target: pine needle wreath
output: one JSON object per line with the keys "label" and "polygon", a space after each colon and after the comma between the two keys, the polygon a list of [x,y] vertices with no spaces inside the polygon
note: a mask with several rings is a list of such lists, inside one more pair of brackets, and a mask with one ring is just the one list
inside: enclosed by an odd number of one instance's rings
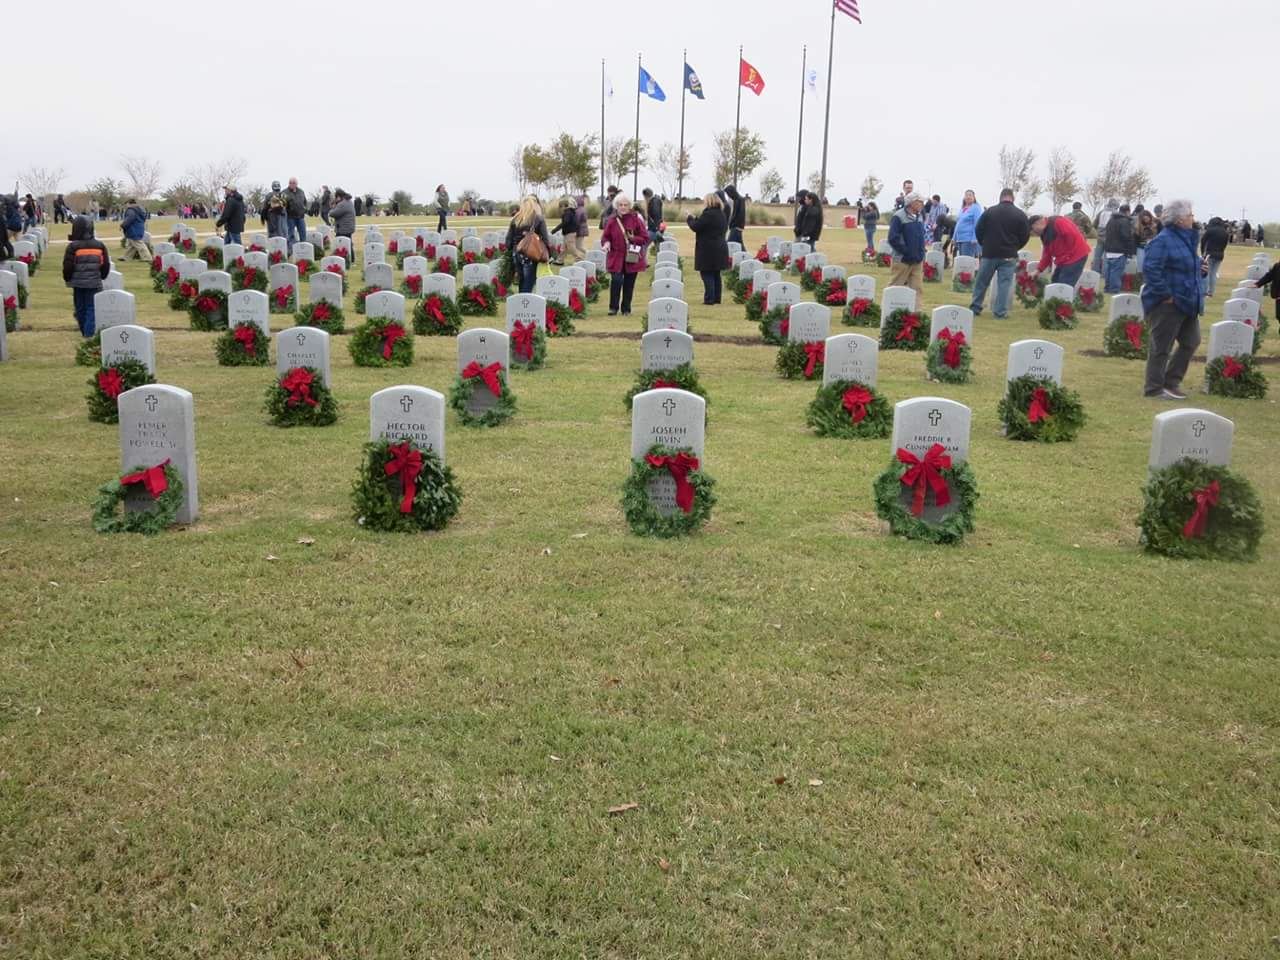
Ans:
{"label": "pine needle wreath", "polygon": [[756,290],[753,283],[751,290],[744,300],[747,321],[758,323],[768,311],[767,298],[767,290]]}
{"label": "pine needle wreath", "polygon": [[198,285],[194,280],[179,280],[170,293],[168,300],[169,308],[176,311],[188,311],[195,298],[199,294]]}
{"label": "pine needle wreath", "polygon": [[775,361],[776,370],[784,379],[822,380],[825,358],[825,340],[806,342],[787,342],[780,346]]}
{"label": "pine needle wreath", "polygon": [[14,332],[18,326],[18,305],[17,296],[5,298],[3,302],[3,309],[5,328],[6,332]]}
{"label": "pine needle wreath", "polygon": [[[505,287],[510,287],[515,281],[515,271],[511,252],[504,250],[498,260],[495,276]],[[604,274],[600,281],[602,287],[607,288],[609,284],[608,275]]]}
{"label": "pine needle wreath", "polygon": [[973,291],[976,277],[975,273],[971,271],[953,271],[953,275],[952,288],[953,292],[969,293]]}
{"label": "pine needle wreath", "polygon": [[233,291],[252,290],[266,293],[268,285],[268,276],[266,271],[253,267],[244,266],[242,262],[238,262],[231,271]]}
{"label": "pine needle wreath", "polygon": [[1025,375],[1008,382],[1005,396],[999,402],[998,415],[1005,428],[1006,438],[1013,440],[1037,441],[1047,443],[1066,442],[1073,441],[1087,420],[1079,395],[1047,378]]}
{"label": "pine needle wreath", "polygon": [[857,381],[840,380],[821,386],[806,412],[806,423],[818,436],[845,439],[881,439],[889,436],[892,424],[892,408],[886,399],[878,394],[874,388]]}
{"label": "pine needle wreath", "polygon": [[[274,425],[282,427],[305,426],[326,426],[335,422],[338,414],[338,404],[331,392],[323,383],[320,371],[310,367],[294,367],[277,379],[267,388],[264,407]],[[299,376],[300,371],[307,376]]]}
{"label": "pine needle wreath", "polygon": [[517,320],[510,334],[511,340],[510,364],[512,368],[530,371],[539,369],[544,365],[546,357],[546,333],[534,324],[525,324]]}
{"label": "pine needle wreath", "polygon": [[[378,292],[382,292],[385,288],[377,285],[370,285],[360,289],[356,292],[354,297],[355,311],[358,315],[364,315],[366,312],[366,301],[368,296]],[[407,298],[410,295],[405,294]]]}
{"label": "pine needle wreath", "polygon": [[497,300],[492,285],[487,283],[468,286],[463,286],[459,292],[458,301],[458,308],[460,313],[465,316],[496,316],[498,311]]}
{"label": "pine needle wreath", "polygon": [[[415,274],[405,276],[400,283],[398,289],[400,293],[408,299],[420,299],[423,295],[423,276]],[[359,291],[357,295],[357,311],[363,313],[364,299],[359,295],[365,291]],[[379,288],[371,287],[364,289],[374,293]]]}
{"label": "pine needle wreath", "polygon": [[27,264],[28,270],[28,276],[33,277],[37,274],[41,261],[41,256],[30,254],[24,254],[16,258],[17,261]]}
{"label": "pine needle wreath", "polygon": [[268,263],[270,267],[280,263],[286,262],[286,257],[284,252],[279,250],[273,250],[268,252]]}
{"label": "pine needle wreath", "polygon": [[547,336],[553,337],[561,337],[570,336],[575,332],[574,317],[569,307],[556,301],[548,299],[546,303],[545,322]]}
{"label": "pine needle wreath", "polygon": [[410,366],[414,357],[413,336],[401,322],[388,318],[367,319],[355,329],[348,343],[349,352],[355,365],[362,367]]}
{"label": "pine needle wreath", "polygon": [[1260,314],[1256,324],[1249,324],[1255,328],[1252,348],[1252,352],[1255,354],[1259,352],[1269,327],[1269,320]]}
{"label": "pine needle wreath", "polygon": [[325,331],[333,335],[345,333],[345,321],[342,308],[324,300],[320,300],[302,306],[295,312],[295,326],[311,326]]}
{"label": "pine needle wreath", "polygon": [[95,333],[93,337],[82,339],[77,345],[75,353],[75,364],[82,366],[101,367],[101,333]]}
{"label": "pine needle wreath", "polygon": [[[352,490],[353,514],[357,524],[366,529],[384,532],[413,532],[442,530],[458,512],[462,499],[462,492],[450,468],[442,464],[434,450],[422,451],[410,441],[396,441],[382,439],[365,444],[361,466]],[[413,496],[404,510],[404,483],[401,473],[388,474],[387,470],[397,459],[397,448],[405,448],[420,461],[418,473],[412,479]]]}
{"label": "pine needle wreath", "polygon": [[210,270],[219,269],[222,258],[222,248],[207,244],[200,248],[197,257],[205,262]]}
{"label": "pine needle wreath", "polygon": [[1018,270],[1015,276],[1015,295],[1019,303],[1025,308],[1034,308],[1041,304],[1048,282],[1048,278],[1037,274],[1032,274],[1024,270]]}
{"label": "pine needle wreath", "polygon": [[436,260],[432,272],[456,275],[457,271],[457,265],[455,260],[450,257],[441,257]]}
{"label": "pine needle wreath", "polygon": [[132,359],[122,359],[110,366],[99,368],[88,382],[90,390],[86,397],[88,408],[88,416],[91,421],[112,424],[118,422],[118,397],[121,393],[139,386],[156,382],[154,377],[142,362]]}
{"label": "pine needle wreath", "polygon": [[463,321],[458,305],[451,299],[436,293],[432,293],[416,303],[411,317],[415,334],[426,336],[456,336],[461,329]]}
{"label": "pine needle wreath", "polygon": [[473,427],[495,427],[510,419],[517,411],[516,398],[510,389],[505,371],[499,370],[496,374],[500,391],[495,397],[495,403],[483,412],[475,413],[468,410],[468,402],[474,392],[481,391],[493,393],[480,373],[465,379],[461,375],[457,376],[450,391],[449,401],[463,425]]}
{"label": "pine needle wreath", "polygon": [[727,282],[727,288],[731,292],[733,301],[737,304],[744,305],[748,297],[753,290],[753,286],[750,278],[740,278],[736,274]]}
{"label": "pine needle wreath", "polygon": [[295,262],[298,274],[299,280],[304,280],[317,270],[317,266],[314,261],[306,259],[301,259]]}
{"label": "pine needle wreath", "polygon": [[861,262],[865,265],[874,265],[878,263],[879,255],[873,249],[864,249],[861,254]]}
{"label": "pine needle wreath", "polygon": [[1185,559],[1221,559],[1237,561],[1254,561],[1263,532],[1263,509],[1256,492],[1247,480],[1225,467],[1209,465],[1199,461],[1185,459],[1150,474],[1144,493],[1144,506],[1137,522],[1140,529],[1140,543],[1147,551]]}
{"label": "pine needle wreath", "polygon": [[291,314],[296,312],[296,288],[292,285],[285,285],[269,292],[269,313],[274,314]]}
{"label": "pine needle wreath", "polygon": [[1144,282],[1144,276],[1140,271],[1133,273],[1125,273],[1121,279],[1121,286],[1122,292],[1127,293],[1136,292],[1140,290]]}
{"label": "pine needle wreath", "polygon": [[334,263],[328,266],[323,267],[321,272],[335,274],[341,278],[341,291],[344,296],[348,291],[348,277],[346,271]]}
{"label": "pine needle wreath", "polygon": [[[969,383],[972,375],[972,353],[970,344],[966,341],[957,347],[951,347],[940,331],[940,336],[929,343],[926,353],[926,372],[931,379],[942,383],[955,384]],[[964,333],[956,331],[962,339]]]}
{"label": "pine needle wreath", "polygon": [[881,307],[872,300],[864,298],[855,298],[848,301],[848,305],[842,313],[842,323],[847,326],[864,327],[879,327],[881,320]]}
{"label": "pine needle wreath", "polygon": [[257,323],[241,323],[221,334],[215,341],[215,353],[218,364],[222,366],[264,366],[270,363],[269,338]]}
{"label": "pine needle wreath", "polygon": [[892,269],[894,261],[893,255],[888,253],[877,254],[876,261],[879,266],[886,269]]}
{"label": "pine needle wreath", "polygon": [[758,319],[762,339],[766,344],[781,346],[786,344],[789,331],[789,307],[781,306],[772,309]]}
{"label": "pine needle wreath", "polygon": [[[967,462],[938,470],[938,474],[945,482],[955,509],[937,523],[927,521],[921,516],[914,515],[909,507],[902,503],[903,478],[913,467],[895,457],[886,469],[875,481],[873,487],[877,515],[889,524],[892,533],[909,539],[941,544],[953,544],[961,542],[966,534],[974,531],[974,512],[978,494],[975,475]],[[927,495],[927,502],[935,498],[931,489]]]}
{"label": "pine needle wreath", "polygon": [[622,506],[624,515],[632,532],[638,535],[668,538],[686,535],[694,532],[706,523],[716,502],[714,490],[715,481],[698,467],[690,468],[684,478],[692,489],[692,501],[688,512],[678,508],[669,516],[664,517],[651,501],[648,494],[648,486],[651,480],[672,474],[666,466],[656,466],[654,462],[685,455],[691,455],[691,450],[669,448],[662,445],[651,446],[645,456],[632,462],[632,471],[623,485]]}
{"label": "pine needle wreath", "polygon": [[1265,397],[1268,387],[1267,378],[1250,355],[1235,356],[1218,356],[1206,366],[1206,383],[1208,392],[1213,395],[1242,399],[1261,399]]}
{"label": "pine needle wreath", "polygon": [[1103,341],[1104,353],[1108,356],[1129,359],[1146,359],[1149,347],[1149,328],[1142,318],[1130,315],[1121,315],[1109,323],[1104,330]]}
{"label": "pine needle wreath", "polygon": [[934,264],[926,261],[922,265],[922,278],[925,283],[942,283],[942,271]]}
{"label": "pine needle wreath", "polygon": [[152,284],[153,292],[160,293],[170,293],[175,289],[180,279],[180,275],[176,268],[170,267],[153,275],[152,280]]}
{"label": "pine needle wreath", "polygon": [[1039,307],[1038,320],[1040,327],[1047,330],[1068,330],[1073,329],[1077,326],[1079,321],[1072,302],[1055,297],[1044,301]]}
{"label": "pine needle wreath", "polygon": [[842,307],[846,305],[848,298],[847,281],[841,278],[834,277],[819,284],[815,289],[815,301],[834,307]]}
{"label": "pine needle wreath", "polygon": [[1094,313],[1100,312],[1104,304],[1105,298],[1095,287],[1081,287],[1077,290],[1074,302],[1074,306],[1077,312]]}
{"label": "pine needle wreath", "polygon": [[149,275],[153,281],[162,270],[162,257],[159,255],[154,255],[150,263],[149,270]]}
{"label": "pine needle wreath", "polygon": [[199,292],[192,300],[188,308],[191,329],[197,331],[212,331],[226,328],[228,321],[227,305],[228,297],[226,293],[220,290],[211,289]]}
{"label": "pine needle wreath", "polygon": [[895,310],[885,319],[880,336],[880,349],[893,349],[913,351],[922,351],[927,349],[929,342],[929,328],[920,313],[902,308]]}
{"label": "pine needle wreath", "polygon": [[803,290],[813,292],[823,285],[821,267],[816,267],[801,274],[800,282]]}
{"label": "pine needle wreath", "polygon": [[655,389],[670,388],[686,390],[703,398],[709,408],[710,402],[704,388],[700,382],[696,369],[692,364],[683,364],[674,368],[659,370],[642,370],[638,372],[635,384],[624,397],[624,403],[628,411],[632,408],[634,397],[640,393]]}
{"label": "pine needle wreath", "polygon": [[27,287],[25,285],[19,284],[17,288],[17,293],[18,305],[20,309],[26,309],[28,305],[29,292]]}
{"label": "pine needle wreath", "polygon": [[123,476],[100,486],[93,506],[92,525],[97,533],[140,533],[146,535],[155,535],[173,525],[184,500],[184,485],[176,468],[166,462],[163,467],[165,489],[154,497],[154,509],[142,511],[127,511],[122,508],[128,494],[142,482],[122,483],[123,478],[146,473],[148,468],[135,466]]}

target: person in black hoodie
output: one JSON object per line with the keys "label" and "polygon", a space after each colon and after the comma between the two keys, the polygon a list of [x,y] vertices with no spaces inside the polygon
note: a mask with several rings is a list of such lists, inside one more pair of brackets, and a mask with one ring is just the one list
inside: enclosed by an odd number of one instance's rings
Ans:
{"label": "person in black hoodie", "polygon": [[642,192],[646,207],[645,213],[647,226],[653,250],[656,255],[662,241],[663,205],[661,197],[654,194],[651,188],[646,187]]}
{"label": "person in black hoodie", "polygon": [[1201,236],[1200,252],[1208,271],[1205,277],[1206,298],[1215,296],[1218,274],[1223,262],[1229,238],[1225,222],[1219,217],[1212,217]]}
{"label": "person in black hoodie", "polygon": [[1123,277],[1128,258],[1136,256],[1137,250],[1134,225],[1128,204],[1123,204],[1108,220],[1104,233],[1103,242],[1105,268],[1105,293],[1112,294],[1121,292]]}
{"label": "person in black hoodie", "polygon": [[726,186],[724,192],[731,202],[732,206],[729,221],[728,241],[743,244],[743,237],[747,219],[747,213],[745,200],[736,189],[736,185],[731,184]]}
{"label": "person in black hoodie", "polygon": [[823,210],[820,199],[815,192],[809,191],[804,192],[802,204],[797,216],[796,227],[796,236],[797,240],[808,243],[815,251],[823,228]]}
{"label": "person in black hoodie", "polygon": [[72,289],[74,315],[83,337],[90,338],[95,332],[94,295],[102,289],[103,281],[111,271],[111,261],[105,245],[94,238],[94,224],[88,217],[76,216],[73,221],[68,245],[64,256],[63,267],[64,282]]}
{"label": "person in black hoodie", "polygon": [[224,187],[225,197],[222,213],[215,224],[215,228],[225,226],[225,243],[240,244],[245,222],[245,206],[243,197],[232,184]]}
{"label": "person in black hoodie", "polygon": [[687,219],[688,226],[695,235],[695,268],[700,274],[704,287],[704,305],[716,305],[721,303],[722,271],[726,269],[729,257],[726,238],[727,221],[722,201],[716,193],[710,193],[704,197],[704,208],[696,219],[691,214]]}
{"label": "person in black hoodie", "polygon": [[976,278],[970,307],[975,317],[981,315],[985,296],[994,274],[997,280],[996,294],[993,300],[993,315],[1000,320],[1006,318],[1010,309],[1019,251],[1030,239],[1030,227],[1027,215],[1014,204],[1014,191],[1007,188],[1001,191],[999,204],[985,209],[975,225],[975,236],[981,247],[981,261]]}

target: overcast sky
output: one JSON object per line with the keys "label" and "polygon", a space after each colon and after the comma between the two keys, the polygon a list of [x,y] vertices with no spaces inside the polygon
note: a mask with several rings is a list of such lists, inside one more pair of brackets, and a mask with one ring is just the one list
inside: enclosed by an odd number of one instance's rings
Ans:
{"label": "overcast sky", "polygon": [[[400,187],[424,199],[437,182],[503,199],[516,193],[508,161],[513,145],[600,130],[600,59],[604,57],[615,94],[607,103],[606,136],[630,135],[635,126],[636,53],[667,93],[666,103],[642,102],[641,137],[650,144],[678,141],[683,45],[708,97],[687,102],[687,141],[693,145],[693,192],[711,187],[711,133],[734,125],[738,44],[767,81],[763,97],[743,90],[742,122],[767,138],[768,162],[794,185],[802,43],[822,78],[818,94],[806,100],[803,176],[820,166],[830,4],[825,0],[659,0],[573,4],[520,2],[225,1],[205,8],[159,3],[64,0],[58,3],[15,2],[5,13],[6,27],[17,28],[10,54],[39,53],[29,69],[10,64],[9,124],[0,143],[0,176],[7,185],[27,166],[65,167],[67,191],[118,169],[119,154],[143,154],[161,161],[166,184],[196,162],[234,154],[248,159],[247,184],[296,175],[308,190],[323,182],[383,196]],[[1057,143],[1070,147],[1087,176],[1117,147],[1149,167],[1162,197],[1189,196],[1200,214],[1280,220],[1274,59],[1266,50],[1280,34],[1280,4],[1267,0],[1073,0],[1068,4],[983,0],[862,0],[864,26],[837,15],[829,171],[833,197],[854,196],[869,170],[887,181],[881,200],[891,199],[905,176],[954,203],[969,186],[987,203],[999,188],[996,155],[1002,143],[1030,146],[1042,160]],[[742,182],[755,195],[761,170]]]}

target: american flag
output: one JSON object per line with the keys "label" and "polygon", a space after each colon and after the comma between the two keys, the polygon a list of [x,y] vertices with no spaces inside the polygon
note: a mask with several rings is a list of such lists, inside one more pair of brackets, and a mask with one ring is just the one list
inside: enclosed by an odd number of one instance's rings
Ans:
{"label": "american flag", "polygon": [[834,5],[835,9],[849,16],[856,21],[861,24],[860,13],[857,0],[834,0]]}

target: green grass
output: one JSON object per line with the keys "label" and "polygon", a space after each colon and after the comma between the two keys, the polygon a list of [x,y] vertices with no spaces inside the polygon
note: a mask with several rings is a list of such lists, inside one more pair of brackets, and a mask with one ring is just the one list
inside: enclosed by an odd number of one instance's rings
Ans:
{"label": "green grass", "polygon": [[[355,369],[340,337],[332,354],[340,423],[324,430],[271,429],[259,408],[270,370],[216,367],[211,341],[150,291],[143,264],[123,267],[145,323],[157,328],[158,377],[195,393],[203,517],[193,528],[152,539],[92,534],[88,510],[97,484],[118,473],[116,429],[86,420],[87,369],[71,366],[76,337],[54,247],[33,283],[33,304],[0,372],[0,611],[0,957],[71,957],[1086,957],[1255,958],[1275,955],[1280,923],[1276,565],[1280,549],[1269,534],[1257,566],[1174,562],[1140,554],[1135,530],[1154,406],[1140,397],[1141,364],[1081,356],[1101,346],[1102,314],[1064,336],[1067,383],[1082,394],[1090,420],[1077,443],[1046,446],[1003,441],[995,418],[1009,342],[1041,334],[1030,311],[977,322],[972,385],[944,388],[924,383],[922,354],[882,354],[880,388],[892,401],[933,391],[973,406],[972,460],[981,489],[976,534],[956,549],[889,539],[872,512],[871,482],[889,461],[889,443],[816,440],[802,425],[815,385],[778,380],[770,347],[699,343],[695,360],[712,399],[706,463],[720,503],[705,532],[681,543],[629,536],[617,504],[628,465],[629,423],[622,401],[638,366],[638,342],[581,337],[551,342],[547,369],[514,377],[520,415],[495,431],[449,428],[449,458],[466,495],[458,520],[438,536],[376,535],[356,528],[348,508],[373,390],[402,381],[447,390],[455,366],[452,340],[419,338],[411,370]],[[1192,397],[1237,422],[1234,466],[1254,481],[1272,518],[1280,516],[1275,404]],[[753,335],[740,307],[702,308],[687,233],[682,235],[695,333]],[[836,262],[853,263],[862,232],[831,229],[821,246]],[[636,318],[605,318],[601,302],[579,331],[636,331]],[[929,305],[963,300],[946,285],[927,286]],[[1249,254],[1231,249],[1223,278],[1241,276]]]}

